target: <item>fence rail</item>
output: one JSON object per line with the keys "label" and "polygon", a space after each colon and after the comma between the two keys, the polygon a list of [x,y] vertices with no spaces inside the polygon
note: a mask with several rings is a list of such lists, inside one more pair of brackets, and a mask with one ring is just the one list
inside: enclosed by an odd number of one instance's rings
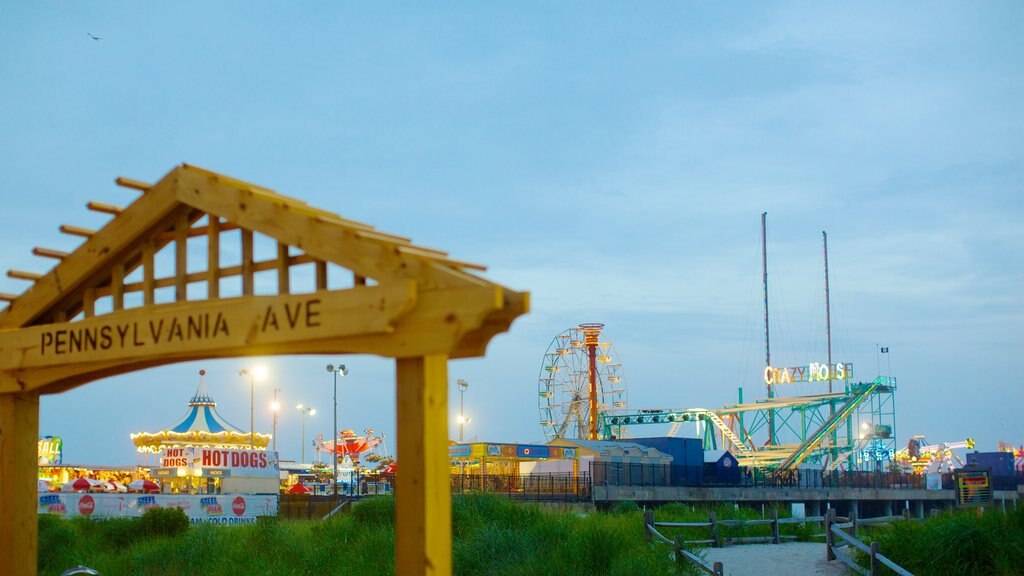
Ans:
{"label": "fence rail", "polygon": [[649,541],[654,538],[661,542],[672,546],[676,561],[680,563],[688,562],[704,572],[713,576],[724,576],[724,570],[722,562],[715,562],[710,564],[698,556],[685,549],[683,540],[677,535],[674,540],[670,540],[658,531],[655,527],[653,512],[649,510],[644,512],[644,520],[645,532]]}
{"label": "fence rail", "polygon": [[[879,566],[884,565],[900,576],[913,576],[912,574],[880,553],[878,542],[871,542],[869,546],[857,538],[856,533],[859,525],[872,524],[878,524],[900,520],[908,519],[908,515],[898,516],[889,516],[863,520],[858,521],[855,513],[851,512],[850,519],[836,517],[834,509],[829,509],[825,517],[826,535],[826,561],[839,560],[857,573],[866,576],[879,576]],[[852,554],[846,553],[852,549],[856,549],[868,556],[870,568],[866,569],[858,564]],[[836,538],[840,540],[838,544]]]}

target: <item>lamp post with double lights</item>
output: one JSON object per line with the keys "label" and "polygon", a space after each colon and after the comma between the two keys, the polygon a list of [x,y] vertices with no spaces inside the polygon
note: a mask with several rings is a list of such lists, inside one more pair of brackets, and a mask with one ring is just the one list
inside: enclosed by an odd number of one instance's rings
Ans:
{"label": "lamp post with double lights", "polygon": [[459,442],[462,443],[464,434],[464,426],[471,421],[471,419],[467,419],[464,414],[464,393],[467,388],[468,390],[469,383],[463,379],[458,379],[457,383],[460,393],[460,411],[458,419],[459,425]]}
{"label": "lamp post with double lights", "polygon": [[338,454],[337,445],[338,441],[337,418],[337,381],[339,373],[343,378],[348,372],[344,363],[336,367],[331,364],[327,364],[326,371],[334,373],[334,393],[333,397],[334,405],[334,425],[332,447],[333,470],[332,493],[336,498],[337,494],[338,470],[337,466]]}
{"label": "lamp post with double lights", "polygon": [[301,412],[301,462],[303,465],[305,462],[304,452],[305,448],[305,418],[307,414],[311,416],[315,415],[316,410],[310,407],[304,406],[303,404],[299,404],[295,407]]}
{"label": "lamp post with double lights", "polygon": [[245,368],[239,371],[239,375],[244,377],[248,376],[250,380],[251,392],[251,409],[250,432],[250,449],[254,449],[254,383],[256,379],[262,380],[266,375],[266,369],[263,365],[258,365],[251,368]]}

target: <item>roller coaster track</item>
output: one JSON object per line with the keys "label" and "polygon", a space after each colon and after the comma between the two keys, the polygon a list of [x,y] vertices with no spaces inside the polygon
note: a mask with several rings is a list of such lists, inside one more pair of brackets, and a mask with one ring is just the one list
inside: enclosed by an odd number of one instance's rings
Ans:
{"label": "roller coaster track", "polygon": [[859,451],[862,450],[871,442],[872,438],[866,436],[866,437],[858,439],[852,449],[843,451],[825,467],[824,472],[827,473],[831,472],[837,468],[849,457]]}
{"label": "roller coaster track", "polygon": [[724,438],[728,439],[738,451],[740,455],[749,459],[749,461],[759,468],[763,468],[763,464],[758,460],[755,452],[745,445],[742,441],[722,419],[714,412],[708,410],[704,410],[703,415],[706,419],[711,421],[720,432]]}
{"label": "roller coaster track", "polygon": [[778,465],[775,472],[782,472],[796,467],[819,445],[822,440],[834,430],[840,423],[845,421],[853,412],[859,406],[874,392],[880,387],[890,385],[892,379],[884,377],[880,377],[871,383],[854,387],[853,393],[842,406],[829,417],[817,431],[807,437],[803,443],[787,458]]}
{"label": "roller coaster track", "polygon": [[735,447],[737,458],[741,458],[759,468],[764,468],[765,464],[758,458],[757,452],[746,445],[721,418],[718,414],[711,410],[699,408],[682,410],[648,410],[631,414],[601,415],[601,425],[605,432],[606,437],[610,436],[611,427],[625,425],[670,423],[674,425],[683,422],[705,420],[710,421],[721,434],[726,439]]}

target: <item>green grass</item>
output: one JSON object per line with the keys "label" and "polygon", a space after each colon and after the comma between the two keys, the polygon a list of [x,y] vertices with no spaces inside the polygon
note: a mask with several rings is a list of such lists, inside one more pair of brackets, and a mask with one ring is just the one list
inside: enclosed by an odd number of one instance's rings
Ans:
{"label": "green grass", "polygon": [[[83,519],[67,520],[41,514],[39,521],[39,575],[55,575],[80,563],[92,567],[105,576],[124,575],[167,576],[203,575],[218,576],[366,574],[376,576],[394,575],[394,500],[390,497],[376,497],[356,505],[350,513],[323,521],[261,519],[256,524],[228,527],[196,525],[175,536],[143,531],[140,519],[94,521]],[[682,574],[670,558],[668,546],[648,544],[644,538],[639,508],[611,514],[555,512],[530,505],[520,505],[492,495],[456,496],[452,509],[454,574],[461,575],[546,575],[551,574],[596,575]]]}
{"label": "green grass", "polygon": [[924,521],[895,522],[889,525],[862,529],[858,536],[866,542],[878,541],[882,554],[917,576],[939,575],[944,576],[978,575],[1003,576],[1024,574],[1024,506],[1004,514],[998,510],[988,510],[980,516],[977,510],[952,510]]}

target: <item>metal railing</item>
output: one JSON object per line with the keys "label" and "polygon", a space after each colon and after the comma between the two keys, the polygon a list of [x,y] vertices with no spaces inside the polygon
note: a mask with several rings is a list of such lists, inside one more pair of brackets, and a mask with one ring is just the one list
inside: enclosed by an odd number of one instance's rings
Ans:
{"label": "metal railing", "polygon": [[[927,488],[927,478],[922,475],[904,472],[888,471],[838,471],[824,472],[813,469],[799,469],[770,474],[750,469],[733,469],[722,473],[725,477],[706,472],[703,466],[669,464],[627,463],[600,461],[592,461],[590,467],[592,481],[594,486],[629,486],[644,487],[665,486],[686,487],[709,486],[730,486],[768,488],[804,488],[813,489],[830,488],[853,489],[859,488],[876,489],[908,489],[923,490]],[[954,489],[955,482],[952,474],[942,474],[942,489]]]}
{"label": "metal railing", "polygon": [[591,482],[589,474],[554,473],[550,474],[506,475],[459,474],[450,476],[452,494],[485,493],[499,495],[515,500],[545,502],[583,502],[591,500]]}

